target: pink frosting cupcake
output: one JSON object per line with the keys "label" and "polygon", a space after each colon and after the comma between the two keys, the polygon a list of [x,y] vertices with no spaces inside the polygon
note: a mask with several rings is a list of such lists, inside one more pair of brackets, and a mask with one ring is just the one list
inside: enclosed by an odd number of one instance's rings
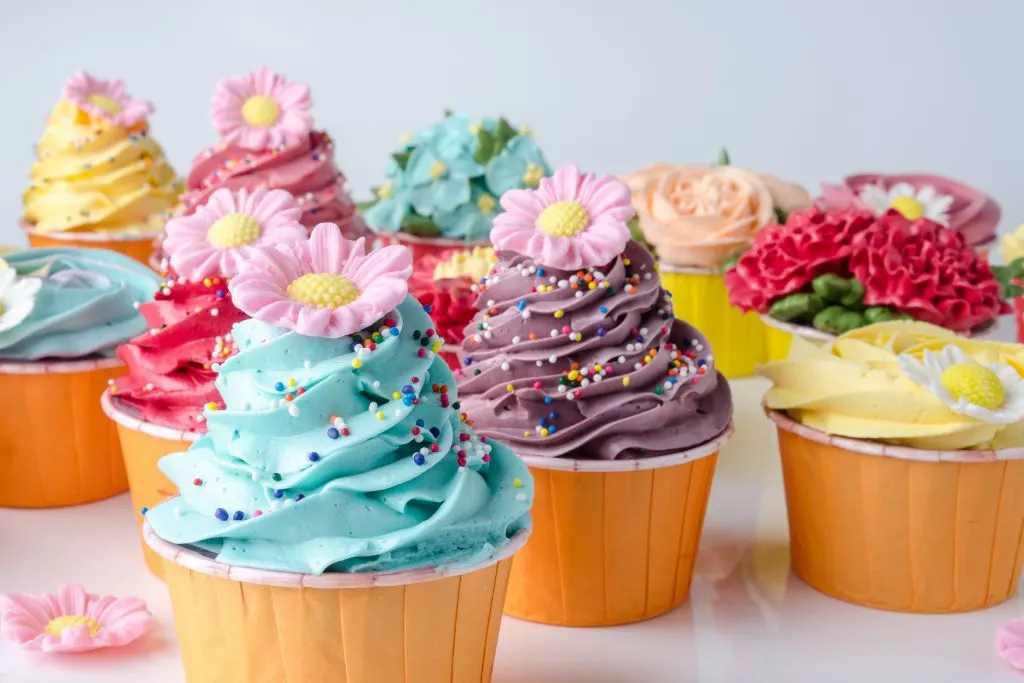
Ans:
{"label": "pink frosting cupcake", "polygon": [[954,229],[962,235],[967,244],[977,249],[986,246],[994,240],[1001,213],[999,207],[992,198],[980,191],[955,180],[936,175],[921,173],[893,174],[864,173],[848,176],[838,185],[824,184],[817,204],[827,211],[841,212],[868,209],[878,216],[893,208],[910,220],[925,218]]}
{"label": "pink frosting cupcake", "polygon": [[310,109],[312,102],[307,85],[289,82],[282,76],[265,67],[244,75],[222,79],[217,85],[212,104],[211,121],[221,138],[216,145],[201,152],[194,158],[181,199],[180,214],[189,215],[206,203],[212,193],[221,187],[232,190],[283,189],[294,195],[302,211],[301,221],[310,231],[317,223],[328,222],[337,224],[347,238],[353,239],[370,234],[346,188],[346,179],[335,163],[333,142],[326,132],[314,130]]}

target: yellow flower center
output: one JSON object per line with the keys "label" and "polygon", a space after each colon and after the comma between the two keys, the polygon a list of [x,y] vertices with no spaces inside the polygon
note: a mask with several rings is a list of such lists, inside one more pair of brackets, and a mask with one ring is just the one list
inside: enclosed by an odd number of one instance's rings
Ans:
{"label": "yellow flower center", "polygon": [[387,179],[377,190],[377,194],[378,198],[385,199],[391,197],[393,192],[393,181]]}
{"label": "yellow flower center", "polygon": [[487,215],[493,212],[497,204],[494,198],[488,194],[483,194],[478,198],[477,203],[478,208],[481,214]]}
{"label": "yellow flower center", "polygon": [[355,284],[349,279],[337,274],[326,273],[305,274],[292,282],[287,288],[287,292],[292,301],[313,305],[319,308],[326,308],[335,309],[351,303],[357,299],[361,293]]}
{"label": "yellow flower center", "polygon": [[952,366],[943,371],[938,380],[954,399],[963,399],[972,404],[991,410],[997,409],[1003,405],[1005,400],[1005,391],[996,373],[989,368],[977,363],[961,363]]}
{"label": "yellow flower center", "polygon": [[445,163],[439,160],[435,160],[430,166],[429,171],[434,180],[438,180],[444,176],[448,169]]}
{"label": "yellow flower center", "polygon": [[585,229],[589,225],[590,219],[585,207],[581,203],[574,201],[562,201],[549,205],[537,218],[536,225],[538,229],[550,235],[558,237],[570,237]]}
{"label": "yellow flower center", "polygon": [[407,133],[400,134],[398,139],[400,144],[406,145],[413,141],[413,137],[411,133]]}
{"label": "yellow flower center", "polygon": [[89,630],[90,636],[95,636],[102,628],[101,624],[86,616],[82,615],[65,615],[52,619],[45,628],[46,633],[56,638],[60,638],[64,630],[78,626],[87,625]]}
{"label": "yellow flower center", "polygon": [[471,123],[468,125],[468,129],[471,134],[475,135],[479,134],[482,126],[478,123]]}
{"label": "yellow flower center", "polygon": [[2,301],[0,301],[0,316],[2,316],[4,312],[5,309],[4,308]]}
{"label": "yellow flower center", "polygon": [[242,213],[235,213],[221,217],[210,228],[207,235],[207,241],[214,246],[221,248],[236,248],[252,242],[260,237],[262,230],[260,223],[251,215]]}
{"label": "yellow flower center", "polygon": [[267,127],[276,123],[280,115],[280,108],[276,101],[271,98],[264,96],[254,96],[247,99],[244,103],[241,110],[244,120],[250,125],[258,127]]}
{"label": "yellow flower center", "polygon": [[925,205],[915,197],[909,196],[900,196],[893,198],[890,202],[890,208],[894,209],[909,220],[916,220],[925,216]]}
{"label": "yellow flower center", "polygon": [[117,114],[121,112],[122,108],[118,102],[110,98],[100,94],[91,94],[88,99],[90,103],[111,114]]}
{"label": "yellow flower center", "polygon": [[544,171],[542,167],[536,164],[528,163],[522,178],[523,183],[527,186],[537,186],[542,178],[544,177]]}

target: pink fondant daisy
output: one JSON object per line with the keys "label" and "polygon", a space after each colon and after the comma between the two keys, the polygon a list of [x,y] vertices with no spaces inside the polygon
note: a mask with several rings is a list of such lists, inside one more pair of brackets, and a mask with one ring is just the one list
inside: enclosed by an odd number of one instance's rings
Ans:
{"label": "pink fondant daisy", "polygon": [[130,127],[146,119],[153,110],[153,106],[149,101],[132,99],[124,90],[124,86],[121,80],[101,80],[84,71],[79,71],[70,78],[64,88],[63,97],[92,116],[100,118],[115,124]]}
{"label": "pink fondant daisy", "polygon": [[406,247],[394,245],[384,247],[367,254],[363,238],[353,241],[345,240],[339,227],[332,223],[321,223],[315,227],[309,241],[254,248],[251,257],[229,284],[233,301],[239,309],[254,318],[307,336],[337,338],[352,334],[378,321],[403,301],[408,291],[408,280],[412,272],[411,255]]}
{"label": "pink fondant daisy", "polygon": [[213,100],[211,120],[224,142],[249,150],[263,150],[271,148],[293,146],[304,140],[312,129],[312,118],[309,112],[311,101],[308,86],[289,82],[268,68],[263,67],[246,75],[222,79],[217,85]]}
{"label": "pink fondant daisy", "polygon": [[2,622],[4,636],[22,648],[51,653],[72,653],[125,645],[142,636],[149,628],[152,618],[143,600],[133,597],[103,597],[87,593],[81,586],[72,584],[60,588],[57,595],[36,596],[24,594],[0,595],[0,609],[3,613]]}
{"label": "pink fondant daisy", "polygon": [[168,221],[163,246],[173,268],[178,274],[192,280],[200,280],[207,277],[234,277],[255,246],[304,240],[309,236],[306,228],[299,222],[302,212],[294,197],[285,190],[257,190],[250,193],[244,188],[235,193],[223,187],[211,194],[206,204],[199,206],[192,215],[176,217]]}
{"label": "pink fondant daisy", "polygon": [[567,270],[605,265],[622,252],[630,237],[627,223],[634,215],[628,185],[613,177],[598,178],[592,173],[582,174],[576,166],[569,165],[541,180],[537,189],[517,189],[506,192],[499,200],[504,211],[495,218],[490,237],[496,250],[516,252],[530,257],[543,266]]}

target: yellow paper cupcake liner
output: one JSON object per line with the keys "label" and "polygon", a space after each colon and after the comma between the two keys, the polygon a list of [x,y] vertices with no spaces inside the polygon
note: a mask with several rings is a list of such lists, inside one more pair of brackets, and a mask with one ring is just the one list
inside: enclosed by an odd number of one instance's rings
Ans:
{"label": "yellow paper cupcake liner", "polygon": [[716,367],[728,378],[738,378],[752,375],[758,366],[768,361],[785,359],[788,354],[792,338],[789,334],[766,326],[757,312],[744,313],[730,304],[722,275],[711,271],[694,269],[677,269],[664,265],[660,269],[663,287],[672,294],[675,316],[691,324],[706,336],[711,346]]}

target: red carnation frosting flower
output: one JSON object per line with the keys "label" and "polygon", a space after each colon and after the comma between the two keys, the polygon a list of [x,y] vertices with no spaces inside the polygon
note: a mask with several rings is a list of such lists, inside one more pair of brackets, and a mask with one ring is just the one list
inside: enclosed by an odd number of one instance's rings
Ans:
{"label": "red carnation frosting flower", "polygon": [[957,332],[968,332],[1000,315],[1010,313],[1010,306],[1000,298],[1000,287],[987,262],[969,247],[961,234],[927,219],[910,221],[897,212],[891,211],[878,219],[872,228],[858,237],[849,265],[850,273],[865,286],[865,304],[872,306],[891,306],[919,320],[935,324]]}
{"label": "red carnation frosting flower", "polygon": [[742,310],[766,312],[772,302],[786,295],[804,290],[816,276],[828,273],[844,274],[854,249],[855,238],[873,226],[875,220],[869,212],[828,213],[816,208],[791,213],[786,224],[768,226],[758,233],[753,245],[724,276],[731,303]]}
{"label": "red carnation frosting flower", "polygon": [[474,283],[469,277],[435,280],[434,275],[437,266],[450,256],[452,252],[444,252],[439,256],[432,255],[417,260],[414,265],[414,271],[409,281],[409,292],[425,306],[430,306],[430,316],[434,323],[438,333],[445,341],[446,345],[460,346],[464,338],[464,329],[472,320],[476,312],[475,303],[477,295],[471,290]]}

